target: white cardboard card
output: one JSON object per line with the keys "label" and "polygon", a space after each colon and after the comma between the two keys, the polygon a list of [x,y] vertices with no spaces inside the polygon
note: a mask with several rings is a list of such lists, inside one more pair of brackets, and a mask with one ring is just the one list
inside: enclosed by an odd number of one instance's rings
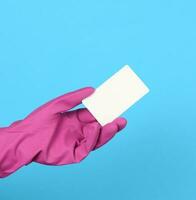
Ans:
{"label": "white cardboard card", "polygon": [[82,101],[84,105],[91,113],[102,126],[108,123],[113,121],[114,119],[118,117],[146,94],[149,92],[149,89],[127,64],[116,73],[97,88],[93,94]]}

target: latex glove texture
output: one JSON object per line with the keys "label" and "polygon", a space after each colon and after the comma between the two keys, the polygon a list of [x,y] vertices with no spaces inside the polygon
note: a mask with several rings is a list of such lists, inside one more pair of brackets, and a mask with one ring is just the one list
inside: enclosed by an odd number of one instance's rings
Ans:
{"label": "latex glove texture", "polygon": [[95,90],[91,87],[86,87],[63,95],[45,104],[34,111],[24,119],[16,122],[10,126],[5,128],[0,128],[0,177],[6,177],[21,167],[32,162],[32,161],[48,165],[62,165],[66,164],[77,163],[84,159],[91,151],[98,148],[110,140],[115,134],[126,126],[126,120],[123,118],[118,118],[112,122],[102,127],[95,119],[87,109],[70,110],[81,103],[82,100],[92,94]]}

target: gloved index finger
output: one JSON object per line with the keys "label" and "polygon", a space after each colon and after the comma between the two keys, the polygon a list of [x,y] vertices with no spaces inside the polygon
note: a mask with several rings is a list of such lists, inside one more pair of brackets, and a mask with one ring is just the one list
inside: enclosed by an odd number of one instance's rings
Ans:
{"label": "gloved index finger", "polygon": [[82,102],[82,100],[89,96],[94,92],[94,88],[90,87],[86,87],[75,91],[70,92],[57,98],[53,101],[53,108],[55,113],[62,112],[69,110],[78,105]]}

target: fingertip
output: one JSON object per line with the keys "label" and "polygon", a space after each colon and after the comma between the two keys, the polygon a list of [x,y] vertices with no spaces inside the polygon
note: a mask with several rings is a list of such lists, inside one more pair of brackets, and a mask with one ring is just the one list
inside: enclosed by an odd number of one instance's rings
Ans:
{"label": "fingertip", "polygon": [[127,124],[127,120],[125,118],[121,117],[118,118],[113,121],[117,124],[119,131],[125,128]]}
{"label": "fingertip", "polygon": [[85,87],[81,89],[84,90],[89,93],[93,93],[95,90],[96,89],[90,86],[87,86],[89,87]]}
{"label": "fingertip", "polygon": [[78,97],[81,101],[93,94],[95,90],[93,87],[83,87],[85,88],[81,88],[78,92]]}
{"label": "fingertip", "polygon": [[86,87],[79,89],[73,92],[69,93],[70,94],[70,98],[72,94],[77,101],[79,101],[77,100],[81,101],[91,95],[95,90],[93,87]]}

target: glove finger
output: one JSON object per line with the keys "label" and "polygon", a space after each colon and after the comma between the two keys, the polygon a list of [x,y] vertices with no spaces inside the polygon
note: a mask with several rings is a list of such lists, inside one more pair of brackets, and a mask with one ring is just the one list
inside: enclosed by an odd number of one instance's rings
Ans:
{"label": "glove finger", "polygon": [[87,87],[71,92],[68,93],[59,97],[52,101],[52,106],[54,113],[63,112],[69,110],[74,107],[78,105],[82,102],[82,100],[89,96],[94,92],[94,88],[90,87]]}
{"label": "glove finger", "polygon": [[80,144],[75,150],[75,162],[79,162],[85,158],[94,148],[96,144],[99,137],[101,127],[97,122],[93,122],[93,123],[88,124],[83,127],[83,132],[84,138]]}
{"label": "glove finger", "polygon": [[81,109],[79,109],[77,110],[78,116],[78,118],[81,122],[88,123],[96,121],[96,120],[92,114],[85,108]]}
{"label": "glove finger", "polygon": [[118,118],[116,119],[112,122],[108,124],[107,124],[103,127],[102,128],[102,132],[101,130],[100,136],[96,145],[94,149],[94,150],[100,147],[105,144],[114,137],[116,133],[123,129],[126,125],[127,123],[126,119],[122,118]]}

